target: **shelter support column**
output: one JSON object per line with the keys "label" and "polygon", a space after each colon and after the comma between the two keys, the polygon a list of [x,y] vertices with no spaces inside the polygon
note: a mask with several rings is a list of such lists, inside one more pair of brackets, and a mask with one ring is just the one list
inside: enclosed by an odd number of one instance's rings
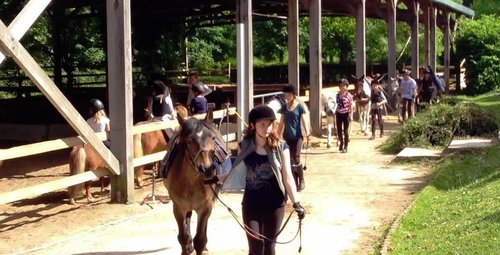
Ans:
{"label": "shelter support column", "polygon": [[412,4],[413,17],[411,27],[412,52],[412,70],[413,78],[418,78],[419,70],[419,36],[419,17],[420,5],[418,1],[414,0]]}
{"label": "shelter support column", "polygon": [[311,0],[309,8],[310,22],[310,49],[309,54],[310,82],[309,86],[310,90],[309,96],[310,110],[310,118],[313,135],[319,136],[322,134],[321,111],[321,101],[320,94],[322,86],[322,55],[321,32],[322,31],[321,24],[321,0]]}
{"label": "shelter support column", "polygon": [[[237,44],[237,109],[245,121],[247,121],[249,112],[253,106],[253,53],[252,20],[252,0],[237,0],[236,20]],[[242,132],[245,127],[243,120],[238,120],[238,127],[237,140],[241,139]]]}
{"label": "shelter support column", "polygon": [[430,47],[429,54],[430,52],[429,60],[429,64],[434,72],[436,72],[436,29],[437,9],[433,6],[432,5],[429,9],[430,16],[429,18],[430,24],[429,28],[430,34]]}
{"label": "shelter support column", "polygon": [[109,108],[112,131],[110,134],[111,146],[111,150],[117,158],[119,162],[120,176],[113,176],[112,195],[112,201],[130,203],[134,201],[134,176],[133,165],[132,122],[133,118],[132,111],[132,74],[131,31],[130,0],[106,0],[107,25],[108,83],[109,100]]}
{"label": "shelter support column", "polygon": [[450,91],[449,90],[450,82],[450,46],[451,42],[450,37],[451,32],[450,27],[450,12],[446,10],[445,14],[445,18],[444,37],[444,77],[446,92]]}
{"label": "shelter support column", "polygon": [[397,23],[396,16],[397,0],[389,0],[387,2],[388,20],[387,18],[388,26],[388,78],[396,78],[396,21]]}
{"label": "shelter support column", "polygon": [[366,0],[360,0],[358,3],[356,22],[356,76],[358,77],[362,76],[366,74]]}
{"label": "shelter support column", "polygon": [[430,64],[430,18],[429,20],[430,12],[430,7],[428,6],[423,7],[424,12],[423,16],[424,20],[424,52],[425,50],[424,61],[426,66]]}
{"label": "shelter support column", "polygon": [[288,0],[288,50],[289,54],[288,71],[288,83],[297,86],[297,96],[300,92],[299,65],[299,26],[298,28],[299,20],[299,0]]}

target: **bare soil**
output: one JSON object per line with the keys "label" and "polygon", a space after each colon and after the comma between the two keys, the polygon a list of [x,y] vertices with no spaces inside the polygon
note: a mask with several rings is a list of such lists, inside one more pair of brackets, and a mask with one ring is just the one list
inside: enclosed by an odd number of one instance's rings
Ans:
{"label": "bare soil", "polygon": [[[303,155],[302,162],[307,164],[306,179],[306,188],[301,194],[302,204],[306,207],[307,215],[303,222],[302,245],[302,254],[371,254],[385,230],[427,181],[428,167],[393,162],[394,155],[385,155],[375,148],[386,138],[378,138],[372,141],[359,132],[359,124],[354,121],[349,152],[343,155],[334,147],[326,149],[326,138],[314,138],[309,153]],[[66,191],[58,191],[35,198],[0,206],[0,254],[180,254],[180,248],[177,242],[177,227],[173,216],[171,203],[144,205],[139,204],[151,191],[151,178],[146,187],[136,190],[135,203],[127,205],[110,203],[109,194],[100,194],[98,186],[92,189],[97,201],[89,205],[84,199],[75,205],[68,205]],[[69,174],[67,159],[70,151],[65,150],[33,157],[4,162],[0,167],[0,193],[59,178]],[[212,254],[247,254],[246,236],[221,203],[217,203],[208,226],[208,247]],[[241,194],[221,194],[221,198],[240,216]],[[299,240],[298,236],[291,244],[277,246],[277,254],[298,254]],[[279,240],[284,241],[292,238],[297,230],[297,221],[295,214]],[[387,116],[385,137],[398,127],[395,117]],[[168,198],[167,192],[158,179],[155,192],[162,198]]]}

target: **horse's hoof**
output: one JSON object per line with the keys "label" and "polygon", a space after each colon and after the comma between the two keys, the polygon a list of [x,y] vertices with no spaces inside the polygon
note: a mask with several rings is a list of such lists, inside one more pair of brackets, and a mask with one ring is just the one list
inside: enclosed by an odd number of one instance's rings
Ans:
{"label": "horse's hoof", "polygon": [[75,199],[71,198],[69,200],[69,204],[72,205],[76,204]]}
{"label": "horse's hoof", "polygon": [[92,197],[87,197],[87,199],[88,203],[92,203],[96,201],[94,197],[90,196]]}
{"label": "horse's hoof", "polygon": [[327,144],[327,147],[328,149],[332,147],[331,146],[330,144]]}

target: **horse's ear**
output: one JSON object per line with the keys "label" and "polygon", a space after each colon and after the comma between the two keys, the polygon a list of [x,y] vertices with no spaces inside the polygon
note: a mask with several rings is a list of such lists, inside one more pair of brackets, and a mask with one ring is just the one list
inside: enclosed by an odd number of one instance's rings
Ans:
{"label": "horse's ear", "polygon": [[210,123],[214,122],[213,121],[213,108],[209,108],[208,112],[205,117],[205,122]]}

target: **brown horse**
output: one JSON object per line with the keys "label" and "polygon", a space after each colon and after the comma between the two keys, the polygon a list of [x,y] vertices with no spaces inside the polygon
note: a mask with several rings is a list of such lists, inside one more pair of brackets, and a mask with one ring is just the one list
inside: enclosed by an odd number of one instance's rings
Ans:
{"label": "brown horse", "polygon": [[[99,169],[106,169],[107,167],[102,159],[93,148],[92,146],[87,144],[83,145],[74,146],[70,154],[69,166],[70,168],[70,175],[75,175],[81,173],[85,171],[93,171]],[[68,190],[69,200],[70,204],[75,204],[75,199],[81,196],[83,186],[85,189],[85,195],[89,203],[94,201],[92,194],[90,193],[91,181],[84,184],[80,184],[69,187]],[[134,151],[134,156],[136,151],[143,152],[140,139],[142,137],[136,135],[133,137]],[[104,186],[104,177],[100,177],[101,193],[103,192]]]}
{"label": "brown horse", "polygon": [[[154,131],[140,134],[136,134],[140,138],[133,138],[141,141],[142,147],[134,147],[134,158],[143,156],[166,150],[167,149],[168,139],[166,135],[165,131],[159,130]],[[143,186],[144,172],[145,166],[139,166],[134,169],[135,175],[135,181],[138,186],[141,187]],[[187,108],[179,104],[178,103],[175,107],[179,117],[182,118],[187,118],[188,114]],[[140,125],[150,123],[154,120],[149,120],[147,121],[140,122],[135,125]],[[157,170],[159,165],[157,164],[160,162],[155,162],[152,169]]]}
{"label": "brown horse", "polygon": [[[182,249],[182,255],[191,254],[194,250],[198,255],[206,252],[207,234],[207,227],[208,219],[211,213],[214,202],[215,194],[212,186],[204,184],[202,180],[212,178],[216,173],[213,161],[216,148],[215,139],[221,139],[220,133],[212,123],[212,112],[210,111],[205,120],[199,120],[193,117],[186,120],[178,116],[181,129],[167,158],[162,167],[164,185],[167,189],[170,197],[173,202],[173,211],[179,228],[178,240]],[[193,209],[198,215],[196,235],[193,240],[190,231],[190,224]]]}

